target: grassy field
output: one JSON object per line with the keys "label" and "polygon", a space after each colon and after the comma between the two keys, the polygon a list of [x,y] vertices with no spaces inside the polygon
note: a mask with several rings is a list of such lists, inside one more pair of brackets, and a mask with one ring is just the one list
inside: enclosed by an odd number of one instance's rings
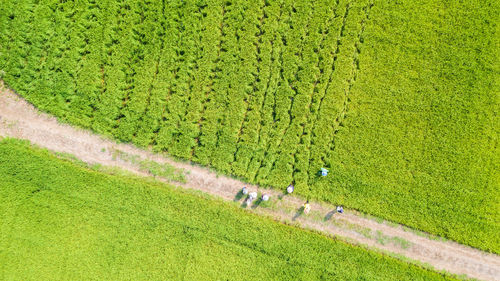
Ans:
{"label": "grassy field", "polygon": [[440,280],[446,277],[397,260],[312,233],[288,226],[245,212],[236,206],[186,193],[173,187],[144,179],[99,173],[55,156],[44,150],[32,148],[28,143],[9,139],[0,141],[0,215],[0,279],[5,280],[243,280],[249,279],[270,280]]}
{"label": "grassy field", "polygon": [[[433,0],[396,2],[392,1],[243,1],[92,1],[64,2],[23,0],[4,3],[0,8],[0,67],[8,84],[38,107],[74,124],[123,140],[216,168],[220,172],[235,175],[251,182],[282,188],[294,182],[298,194],[340,204],[489,251],[500,253],[500,203],[498,134],[498,60],[498,16],[500,9],[497,1],[484,1],[480,4]],[[320,179],[317,172],[322,166],[331,169],[330,177]]]}
{"label": "grassy field", "polygon": [[348,202],[351,207],[480,248],[500,253],[500,152],[498,145],[500,124],[498,116],[499,102],[499,54],[498,26],[491,21],[496,17],[498,22],[498,5],[479,5],[475,2],[439,1],[405,1],[404,5],[393,0],[375,4],[370,12],[371,21],[363,32],[364,41],[359,56],[359,74],[350,92],[350,102],[344,124],[335,137],[331,163],[333,176],[330,181],[314,183],[310,191],[302,193],[333,202]]}

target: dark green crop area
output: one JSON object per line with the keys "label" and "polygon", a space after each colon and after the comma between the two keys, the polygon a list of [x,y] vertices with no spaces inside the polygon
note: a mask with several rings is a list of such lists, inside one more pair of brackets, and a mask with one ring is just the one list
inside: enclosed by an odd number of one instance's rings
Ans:
{"label": "dark green crop area", "polygon": [[[115,138],[193,161],[258,184],[282,188],[294,182],[298,195],[336,203],[485,250],[500,253],[500,152],[498,148],[499,124],[499,1],[392,0],[284,1],[134,1],[3,1],[0,7],[0,69],[7,84],[39,108],[69,122]],[[322,166],[331,171],[328,177],[320,178],[317,173]]]}
{"label": "dark green crop area", "polygon": [[32,148],[29,144],[10,139],[0,141],[0,246],[0,279],[5,280],[250,280],[443,280],[448,277],[400,261],[313,233],[280,224],[246,212],[236,206],[186,193],[163,184],[142,179],[99,173],[58,158],[46,151]]}

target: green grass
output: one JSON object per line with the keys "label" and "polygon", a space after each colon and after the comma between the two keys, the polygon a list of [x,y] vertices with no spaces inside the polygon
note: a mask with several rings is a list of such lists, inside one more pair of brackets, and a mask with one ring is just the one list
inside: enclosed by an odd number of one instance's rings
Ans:
{"label": "green grass", "polygon": [[[169,1],[45,1],[24,0],[3,2],[0,8],[0,68],[7,83],[34,105],[64,120],[115,138],[215,168],[218,172],[243,178],[248,181],[284,189],[293,182],[299,195],[332,202],[485,250],[500,253],[500,185],[498,139],[498,76],[499,70],[498,1],[487,0],[478,2],[431,0],[405,1],[374,0],[304,1]],[[318,178],[319,167],[327,167],[331,172],[328,178]]]}
{"label": "green grass", "polygon": [[177,168],[170,164],[166,163],[158,163],[154,161],[146,159],[142,159],[136,155],[132,155],[122,151],[113,148],[112,155],[112,159],[115,160],[119,158],[124,161],[129,162],[135,165],[138,165],[140,171],[148,173],[154,176],[158,176],[169,180],[181,183],[186,183],[185,170]]}
{"label": "green grass", "polygon": [[364,43],[359,54],[360,72],[350,92],[351,101],[344,125],[335,138],[336,148],[332,155],[332,179],[326,183],[318,183],[311,191],[315,197],[330,201],[347,202],[353,208],[483,249],[500,253],[500,186],[498,138],[499,134],[498,103],[498,82],[495,90],[495,75],[498,80],[498,38],[494,34],[499,28],[493,19],[498,13],[498,3],[484,3],[448,1],[409,1],[402,3],[388,1],[375,4],[370,12],[371,24],[367,25],[363,33]]}
{"label": "green grass", "polygon": [[269,280],[441,280],[447,277],[398,260],[313,233],[287,226],[246,212],[228,203],[203,198],[151,180],[99,173],[67,160],[56,157],[45,150],[31,147],[28,143],[5,138],[0,143],[0,215],[0,280],[246,280],[250,279]]}

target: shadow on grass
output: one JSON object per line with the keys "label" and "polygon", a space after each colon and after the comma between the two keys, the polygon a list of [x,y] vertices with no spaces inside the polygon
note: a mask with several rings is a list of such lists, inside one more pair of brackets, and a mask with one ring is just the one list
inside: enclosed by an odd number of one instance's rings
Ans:
{"label": "shadow on grass", "polygon": [[284,198],[288,193],[286,192],[284,192],[276,197],[280,200]]}
{"label": "shadow on grass", "polygon": [[254,209],[256,208],[263,202],[262,199],[257,199],[259,200],[256,200],[254,204],[253,204],[251,208]]}
{"label": "shadow on grass", "polygon": [[304,214],[304,206],[301,206],[296,212],[293,218],[292,217],[292,221],[294,221],[302,215]]}
{"label": "shadow on grass", "polygon": [[331,210],[333,211],[328,212],[323,219],[325,221],[327,221],[332,218],[335,213],[336,213],[336,210]]}
{"label": "shadow on grass", "polygon": [[242,208],[247,208],[248,204],[246,198],[240,206]]}
{"label": "shadow on grass", "polygon": [[[250,201],[249,203],[249,195],[246,195],[245,199],[243,201],[240,206],[242,208],[246,208],[251,205],[254,201]],[[243,194],[239,197],[240,199],[245,196]],[[239,201],[237,200],[236,199],[238,196],[238,194],[235,198],[236,203],[237,202]]]}
{"label": "shadow on grass", "polygon": [[235,196],[233,200],[235,202],[240,201],[238,200],[242,200],[240,199],[244,197],[243,191],[242,193],[241,189]]}

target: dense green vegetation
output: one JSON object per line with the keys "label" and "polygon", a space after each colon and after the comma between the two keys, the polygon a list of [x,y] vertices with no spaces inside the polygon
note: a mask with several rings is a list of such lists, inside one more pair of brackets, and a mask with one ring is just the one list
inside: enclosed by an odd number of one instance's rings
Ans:
{"label": "dense green vegetation", "polygon": [[0,279],[5,280],[189,280],[247,280],[251,278],[264,280],[442,280],[443,276],[400,261],[312,233],[280,224],[248,213],[233,205],[188,194],[166,185],[137,178],[103,174],[56,157],[44,150],[34,149],[26,143],[8,139],[0,142],[0,215]]}
{"label": "dense green vegetation", "polygon": [[[402,1],[375,0],[303,1],[131,1],[23,1],[5,1],[0,7],[0,65],[7,83],[36,106],[70,122],[116,138],[197,162],[260,184],[283,188],[293,182],[298,194],[347,206],[486,250],[500,253],[500,215],[498,129],[498,83],[494,84],[498,69],[498,1],[484,1],[480,4],[438,0]],[[318,178],[319,167],[328,167],[332,172],[328,178]]]}
{"label": "dense green vegetation", "polygon": [[500,151],[498,145],[500,123],[498,117],[499,101],[498,96],[499,54],[498,26],[499,2],[449,1],[407,1],[406,5],[394,1],[385,1],[373,6],[370,12],[371,23],[363,32],[364,41],[359,58],[361,70],[350,93],[351,103],[343,127],[335,137],[332,171],[335,176],[327,185],[317,186],[311,191],[327,201],[343,198],[353,207],[414,226],[480,248],[500,253]]}

